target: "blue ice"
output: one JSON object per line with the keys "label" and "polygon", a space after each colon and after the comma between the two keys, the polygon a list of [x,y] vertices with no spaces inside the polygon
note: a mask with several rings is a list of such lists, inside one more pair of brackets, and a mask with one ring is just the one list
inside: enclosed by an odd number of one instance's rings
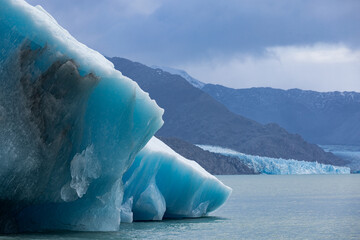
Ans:
{"label": "blue ice", "polygon": [[147,145],[136,157],[135,161],[128,171],[123,175],[124,189],[124,202],[127,199],[132,199],[134,216],[134,220],[160,220],[164,217],[171,218],[196,217],[204,216],[209,212],[213,211],[223,204],[231,193],[231,189],[227,187],[206,171],[194,161],[188,160],[178,154],[154,136]]}
{"label": "blue ice", "polygon": [[[100,54],[77,41],[64,29],[40,6],[33,7],[22,0],[0,0],[0,168],[0,232],[7,232],[58,229],[93,231],[116,231],[122,221],[130,222],[134,219],[145,220],[159,220],[164,217],[194,217],[201,216],[221,205],[230,193],[229,189],[199,167],[172,152],[161,141],[151,138],[163,124],[162,117],[163,111],[137,84],[114,69],[113,64]],[[170,189],[177,189],[176,194],[171,192]],[[152,168],[158,166],[157,172]]]}

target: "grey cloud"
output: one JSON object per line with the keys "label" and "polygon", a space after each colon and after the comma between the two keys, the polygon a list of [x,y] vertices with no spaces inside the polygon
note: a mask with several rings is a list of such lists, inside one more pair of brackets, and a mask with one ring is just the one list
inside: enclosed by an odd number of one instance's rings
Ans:
{"label": "grey cloud", "polygon": [[360,20],[360,1],[324,0],[307,1],[297,0],[293,1],[281,0],[276,1],[256,0],[230,0],[226,1],[210,0],[185,0],[157,1],[158,6],[149,14],[127,14],[128,10],[122,1],[109,0],[103,1],[72,1],[68,0],[58,1],[30,0],[31,4],[41,4],[81,41],[109,56],[121,56],[128,57],[151,64],[177,64],[197,60],[201,60],[216,56],[229,56],[240,53],[261,54],[266,47],[277,45],[289,45],[310,44],[316,42],[344,43],[354,47],[359,47],[360,29],[357,25]]}
{"label": "grey cloud", "polygon": [[150,65],[182,67],[203,81],[223,84],[232,87],[270,86],[281,88],[297,87],[322,91],[335,90],[353,90],[360,91],[360,74],[358,68],[360,61],[357,56],[355,61],[338,63],[300,63],[291,59],[284,58],[285,55],[269,56],[268,48],[294,46],[302,50],[302,46],[317,47],[316,43],[327,44],[334,46],[345,46],[358,55],[360,47],[360,13],[360,0],[229,0],[225,1],[211,0],[110,0],[99,1],[89,0],[65,0],[61,1],[29,0],[30,4],[40,4],[80,41],[95,49],[105,55],[125,57]]}

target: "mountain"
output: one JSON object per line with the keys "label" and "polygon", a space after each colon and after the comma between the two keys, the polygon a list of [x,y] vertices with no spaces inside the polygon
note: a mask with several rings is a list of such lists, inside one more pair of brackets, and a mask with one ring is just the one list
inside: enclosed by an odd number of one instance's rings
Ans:
{"label": "mountain", "polygon": [[159,69],[154,69],[146,66],[140,63],[133,62],[127,59],[114,57],[109,59],[114,63],[116,69],[120,70],[124,75],[129,77],[138,83],[143,90],[149,93],[151,98],[155,99],[159,106],[165,109],[163,118],[165,122],[162,128],[157,132],[157,136],[178,138],[194,144],[199,144],[216,145],[233,149],[240,152],[255,155],[279,158],[312,161],[336,165],[344,165],[346,162],[330,153],[325,152],[315,144],[311,144],[304,141],[300,135],[287,133],[289,132],[275,124],[271,124],[263,125],[257,122],[236,114],[230,111],[222,104],[206,93],[188,83],[185,79],[178,75],[174,75]]}
{"label": "mountain", "polygon": [[306,91],[297,89],[285,90],[266,88],[234,89],[218,85],[207,84],[201,89],[223,104],[231,111],[255,120],[263,124],[276,123],[283,127],[289,132],[300,134],[305,139],[310,142],[320,144],[360,145],[360,93],[352,92],[324,92]]}
{"label": "mountain", "polygon": [[228,175],[251,174],[255,174],[254,170],[249,168],[249,167],[238,159],[234,157],[226,156],[216,153],[214,153],[204,150],[199,147],[185,141],[176,138],[172,138],[160,137],[160,139],[175,151],[186,158],[191,159],[195,161],[211,174],[222,175]]}

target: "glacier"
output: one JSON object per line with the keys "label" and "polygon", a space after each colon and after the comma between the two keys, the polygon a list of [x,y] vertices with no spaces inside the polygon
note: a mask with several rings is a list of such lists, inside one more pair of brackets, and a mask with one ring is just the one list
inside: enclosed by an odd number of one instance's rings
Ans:
{"label": "glacier", "polygon": [[319,145],[324,151],[333,153],[335,155],[339,157],[348,161],[349,161],[349,163],[345,165],[350,168],[352,173],[360,173],[360,146],[338,145]]}
{"label": "glacier", "polygon": [[244,154],[230,149],[217,146],[205,145],[196,145],[201,148],[208,151],[238,158],[240,162],[241,161],[246,164],[257,173],[264,174],[278,175],[287,174],[350,174],[350,168],[346,167],[342,167],[325,164],[314,162],[302,161],[291,159],[274,158],[257,156]]}
{"label": "glacier", "polygon": [[79,42],[57,23],[55,19],[40,6],[34,7],[22,0],[0,0],[0,166],[0,233],[26,231],[59,230],[102,231],[117,231],[121,222],[130,222],[134,220],[160,220],[166,217],[197,217],[205,215],[225,202],[231,190],[196,164],[178,155],[153,136],[163,123],[162,117],[163,111],[135,82],[124,76],[102,55]]}

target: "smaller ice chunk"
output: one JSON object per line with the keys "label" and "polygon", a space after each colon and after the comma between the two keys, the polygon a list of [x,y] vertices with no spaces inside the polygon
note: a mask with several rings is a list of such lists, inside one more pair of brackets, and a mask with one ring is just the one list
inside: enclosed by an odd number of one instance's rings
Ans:
{"label": "smaller ice chunk", "polygon": [[101,167],[95,155],[94,150],[94,146],[90,145],[80,154],[75,155],[71,162],[71,168],[70,166],[72,181],[71,179],[70,187],[76,190],[77,195],[81,198],[86,192],[90,184],[93,179],[97,179],[100,175],[101,171]]}
{"label": "smaller ice chunk", "polygon": [[350,168],[346,167],[342,167],[325,164],[314,162],[300,161],[292,159],[273,158],[249,155],[234,151],[235,150],[219,147],[220,146],[201,145],[197,145],[201,148],[208,151],[221,154],[226,156],[230,156],[235,157],[249,166],[250,168],[255,170],[255,172],[263,174],[324,174],[350,174]]}
{"label": "smaller ice chunk", "polygon": [[136,157],[134,162],[130,168],[123,176],[124,190],[123,206],[129,199],[133,199],[134,204],[132,208],[134,220],[159,220],[166,218],[201,217],[216,209],[224,203],[231,193],[231,189],[223,184],[218,179],[207,172],[199,165],[195,162],[187,159],[178,154],[154,136],[145,147],[140,152]]}

